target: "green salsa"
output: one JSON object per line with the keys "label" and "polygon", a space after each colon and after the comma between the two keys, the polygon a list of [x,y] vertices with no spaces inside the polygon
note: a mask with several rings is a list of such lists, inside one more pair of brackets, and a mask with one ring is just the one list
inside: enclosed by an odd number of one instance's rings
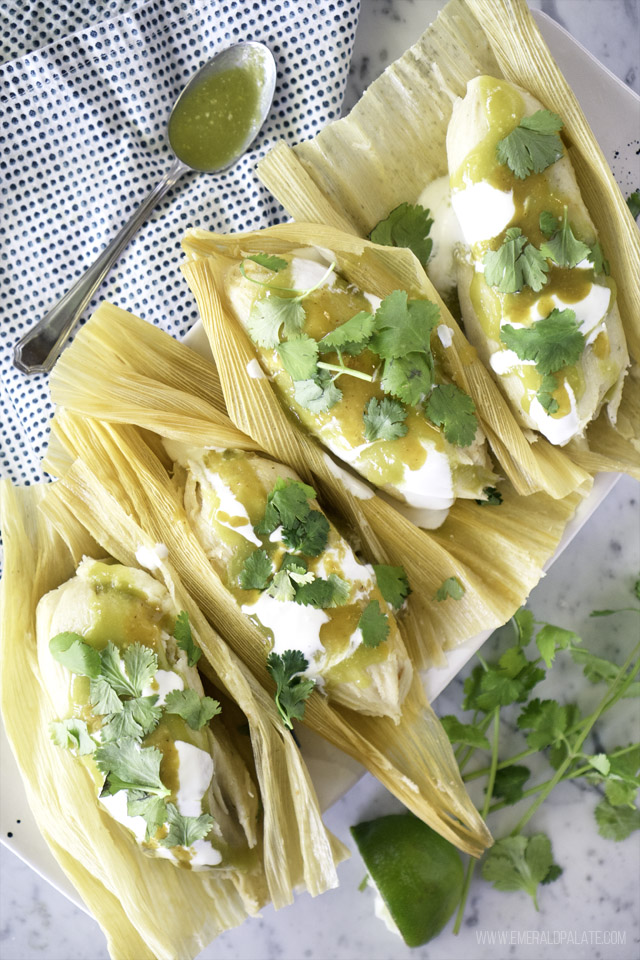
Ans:
{"label": "green salsa", "polygon": [[207,75],[180,97],[169,120],[168,133],[171,146],[177,156],[192,168],[203,171],[213,171],[224,167],[242,152],[259,120],[262,76],[252,63]]}

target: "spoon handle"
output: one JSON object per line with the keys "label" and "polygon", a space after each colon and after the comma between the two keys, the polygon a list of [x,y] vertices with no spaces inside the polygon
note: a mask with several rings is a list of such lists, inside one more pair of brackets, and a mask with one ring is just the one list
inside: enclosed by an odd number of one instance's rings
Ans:
{"label": "spoon handle", "polygon": [[84,310],[114,264],[154,207],[189,167],[175,157],[171,166],[166,174],[134,212],[130,219],[80,278],[47,314],[26,333],[14,346],[13,363],[22,373],[31,374],[50,371]]}

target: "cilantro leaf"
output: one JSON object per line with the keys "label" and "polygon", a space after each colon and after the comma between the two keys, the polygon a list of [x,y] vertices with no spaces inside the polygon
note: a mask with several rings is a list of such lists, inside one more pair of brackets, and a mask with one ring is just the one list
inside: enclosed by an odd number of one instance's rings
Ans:
{"label": "cilantro leaf", "polygon": [[111,687],[114,692],[119,696],[125,696],[136,697],[141,693],[122,669],[119,648],[109,641],[106,646],[100,653],[101,667],[101,675]]}
{"label": "cilantro leaf", "polygon": [[440,311],[437,305],[427,300],[409,300],[406,291],[396,289],[382,301],[375,314],[376,329],[370,343],[370,349],[385,359],[403,357],[411,352],[430,352],[430,333],[440,320]]}
{"label": "cilantro leaf", "polygon": [[442,428],[446,440],[456,446],[465,447],[471,445],[474,441],[478,427],[478,423],[475,413],[475,405],[471,397],[454,384],[439,384],[433,389],[425,408],[426,414],[429,420]]}
{"label": "cilantro leaf", "polygon": [[188,661],[188,665],[192,667],[196,665],[202,654],[202,652],[193,639],[187,611],[181,611],[177,616],[174,628],[173,635],[176,640],[178,648],[182,649],[187,653]]}
{"label": "cilantro leaf", "polygon": [[117,741],[124,739],[140,740],[154,729],[160,719],[162,708],[155,706],[158,695],[147,696],[128,700],[121,704],[121,709],[106,716],[101,729],[102,742]]}
{"label": "cilantro leaf", "polygon": [[364,437],[367,442],[374,442],[378,440],[394,440],[406,435],[408,429],[404,421],[407,415],[407,411],[401,403],[384,397],[381,401],[374,397],[369,400],[363,415],[364,425]]}
{"label": "cilantro leaf", "polygon": [[267,595],[272,597],[280,602],[290,602],[294,600],[296,591],[288,571],[284,570],[280,570],[275,575],[270,585],[266,590]]}
{"label": "cilantro leaf", "polygon": [[386,219],[381,220],[370,233],[370,238],[372,242],[384,245],[409,248],[424,266],[427,262],[432,250],[432,240],[428,237],[433,221],[430,217],[430,210],[417,204],[413,205],[405,202],[392,210]]}
{"label": "cilantro leaf", "polygon": [[362,641],[365,647],[374,648],[387,639],[390,629],[388,618],[386,614],[382,613],[378,600],[371,600],[364,609],[358,622],[358,627],[362,634]]}
{"label": "cilantro leaf", "polygon": [[598,826],[598,833],[605,838],[620,841],[625,839],[636,830],[640,829],[640,810],[634,807],[633,809],[627,806],[615,806],[605,798],[595,807],[595,816]]}
{"label": "cilantro leaf", "polygon": [[609,275],[610,271],[609,261],[605,259],[603,251],[599,241],[596,241],[590,248],[587,258],[593,265],[594,271],[596,275]]}
{"label": "cilantro leaf", "polygon": [[291,526],[306,518],[310,511],[308,500],[315,497],[315,490],[310,486],[299,481],[279,477],[268,495],[264,517],[255,528],[257,533],[264,535],[269,535],[279,526]]}
{"label": "cilantro leaf", "polygon": [[558,115],[543,109],[523,119],[520,123],[509,135],[497,143],[497,157],[499,163],[508,165],[518,179],[524,179],[531,173],[540,173],[563,156],[563,144],[557,132],[564,126]]}
{"label": "cilantro leaf", "polygon": [[145,838],[147,841],[154,836],[158,828],[167,821],[167,809],[165,799],[141,790],[127,790],[127,815],[132,816],[141,816],[145,819],[147,826]]}
{"label": "cilantro leaf", "polygon": [[455,715],[447,715],[440,718],[440,721],[451,742],[489,751],[491,747],[487,737],[474,725],[461,723]]}
{"label": "cilantro leaf", "polygon": [[314,377],[317,372],[318,343],[307,336],[303,335],[279,344],[276,349],[285,369],[294,381],[305,381]]}
{"label": "cilantro leaf", "polygon": [[627,199],[627,204],[633,218],[636,219],[640,216],[640,190],[635,190]]}
{"label": "cilantro leaf", "polygon": [[154,677],[158,668],[158,657],[149,647],[137,642],[127,647],[123,658],[127,674],[136,692],[136,696],[141,696],[144,688]]}
{"label": "cilantro leaf", "polygon": [[120,743],[110,742],[102,745],[96,750],[95,761],[99,769],[107,777],[101,795],[114,794],[122,789],[143,790],[161,797],[169,795],[171,791],[165,787],[160,778],[160,766],[162,759],[162,752],[154,747],[143,748],[133,739],[124,739]]}
{"label": "cilantro leaf", "polygon": [[221,707],[219,702],[207,696],[200,697],[194,689],[189,689],[180,691],[172,691],[166,697],[164,706],[167,713],[176,714],[182,717],[192,729],[199,730],[215,716],[221,713]]}
{"label": "cilantro leaf", "polygon": [[312,510],[303,523],[298,524],[297,526],[283,529],[282,538],[284,543],[292,549],[309,556],[318,556],[326,547],[330,525],[328,520],[320,511]]}
{"label": "cilantro leaf", "polygon": [[500,338],[507,347],[513,350],[521,360],[533,360],[539,372],[544,376],[555,372],[578,361],[584,348],[585,340],[576,321],[574,311],[570,309],[559,310],[554,308],[548,316],[535,322],[528,328],[515,328],[509,324],[504,325],[500,332]]}
{"label": "cilantro leaf", "polygon": [[591,247],[576,239],[574,235],[568,220],[568,209],[565,205],[562,225],[552,238],[540,246],[540,253],[553,261],[560,267],[573,268],[579,263],[591,255]]}
{"label": "cilantro leaf", "polygon": [[545,624],[536,636],[536,645],[548,669],[555,659],[555,653],[559,650],[563,650],[581,642],[580,637],[572,631],[549,624]]}
{"label": "cilantro leaf", "polygon": [[297,298],[283,298],[273,294],[254,301],[248,320],[248,330],[252,340],[259,346],[266,348],[276,347],[279,341],[279,328],[284,324],[284,331],[287,337],[292,337],[301,332],[305,319],[305,310]]}
{"label": "cilantro leaf", "polygon": [[510,648],[499,658],[498,665],[476,666],[464,684],[465,698],[462,709],[480,710],[488,713],[497,706],[504,706],[526,700],[530,690],[545,677],[545,671],[527,659],[519,646]]}
{"label": "cilantro leaf", "polygon": [[317,578],[311,582],[302,584],[297,587],[295,598],[296,602],[305,605],[309,605],[317,608],[326,609],[343,605],[348,602],[351,591],[351,584],[334,574],[330,574],[328,580]]}
{"label": "cilantro leaf", "polygon": [[523,607],[516,611],[513,617],[518,636],[518,646],[522,647],[527,646],[533,637],[534,627],[534,617],[532,612]]}
{"label": "cilantro leaf", "polygon": [[315,686],[315,681],[299,675],[309,666],[307,660],[300,651],[287,650],[281,655],[271,652],[267,659],[267,668],[276,684],[275,702],[284,723],[289,729],[293,728],[292,719],[302,719],[304,715],[305,703]]}
{"label": "cilantro leaf", "polygon": [[358,354],[368,342],[372,335],[375,327],[375,317],[367,311],[361,311],[326,335],[320,340],[318,345],[320,353],[338,351],[350,354]]}
{"label": "cilantro leaf", "polygon": [[215,819],[208,814],[202,814],[196,817],[182,815],[174,804],[167,803],[166,807],[169,826],[168,835],[159,841],[160,845],[166,847],[174,847],[179,846],[190,847],[197,841],[203,839],[210,831]]}
{"label": "cilantro leaf", "polygon": [[612,661],[604,658],[599,657],[587,649],[576,648],[570,647],[570,654],[574,662],[583,666],[583,672],[586,678],[592,683],[609,683],[613,681],[619,672],[619,665]]}
{"label": "cilantro leaf", "polygon": [[497,506],[503,503],[503,496],[497,487],[489,486],[483,488],[483,492],[486,496],[486,499],[476,499],[474,502],[480,506],[489,506],[487,505]]}
{"label": "cilantro leaf", "polygon": [[553,864],[550,839],[544,834],[537,834],[531,837],[520,835],[506,837],[497,841],[487,854],[482,866],[482,874],[485,879],[493,883],[494,888],[507,891],[524,890],[531,896],[538,910],[537,889],[539,884],[544,882]]}
{"label": "cilantro leaf", "polygon": [[518,227],[507,229],[504,241],[498,250],[489,250],[483,258],[485,282],[490,286],[496,286],[501,293],[514,293],[520,291],[525,284],[535,291],[540,291],[547,281],[546,274],[549,268],[544,257],[527,239]]}
{"label": "cilantro leaf", "polygon": [[264,549],[257,549],[245,559],[240,575],[239,580],[241,588],[246,590],[255,589],[261,590],[265,588],[273,572],[273,567],[272,562],[267,553]]}
{"label": "cilantro leaf", "polygon": [[310,379],[294,381],[294,400],[309,411],[316,414],[326,412],[342,399],[342,391],[335,384],[329,371],[320,370],[317,375]]}
{"label": "cilantro leaf", "polygon": [[551,415],[555,413],[559,410],[559,405],[553,394],[558,388],[557,380],[553,374],[547,374],[542,379],[541,384],[536,393],[536,397],[545,411]]}
{"label": "cilantro leaf", "polygon": [[101,677],[91,680],[90,689],[90,701],[93,707],[94,714],[99,715],[104,715],[119,712],[123,710],[123,704],[118,695],[105,678]]}
{"label": "cilantro leaf", "polygon": [[549,211],[542,211],[539,217],[539,222],[540,230],[548,239],[558,230],[558,219],[554,214]]}
{"label": "cilantro leaf", "polygon": [[49,730],[51,739],[55,745],[63,748],[75,750],[79,756],[93,753],[96,748],[96,743],[89,733],[86,722],[80,719],[71,717],[60,721],[54,721],[49,724]]}
{"label": "cilantro leaf", "polygon": [[284,259],[274,255],[269,255],[265,253],[258,253],[247,257],[245,259],[250,260],[274,272],[278,272],[287,267],[287,261]]}
{"label": "cilantro leaf", "polygon": [[280,566],[280,571],[288,571],[297,574],[305,574],[308,569],[308,565],[306,559],[301,556],[290,554],[284,554]]}
{"label": "cilantro leaf", "polygon": [[411,591],[407,575],[403,567],[380,564],[374,564],[373,568],[376,576],[377,585],[385,601],[396,609],[400,609]]}
{"label": "cilantro leaf", "polygon": [[460,600],[464,594],[465,589],[455,576],[445,579],[435,594],[434,599],[439,602],[446,601],[449,597],[455,600]]}
{"label": "cilantro leaf", "polygon": [[531,730],[526,739],[529,746],[534,749],[539,750],[557,743],[563,736],[568,728],[568,716],[566,707],[561,707],[556,700],[542,700],[535,698],[528,703],[518,717],[517,724],[520,729]]}
{"label": "cilantro leaf", "polygon": [[71,672],[75,674],[96,678],[100,673],[100,655],[97,650],[85,642],[79,634],[72,632],[62,632],[53,637],[49,642],[49,649],[53,657]]}
{"label": "cilantro leaf", "polygon": [[512,764],[504,768],[496,770],[493,793],[495,797],[501,797],[508,806],[517,802],[522,798],[524,785],[530,776],[531,772],[529,768],[523,765]]}
{"label": "cilantro leaf", "polygon": [[433,366],[431,354],[412,352],[403,357],[385,360],[381,387],[384,391],[410,405],[417,405],[423,397],[429,393],[433,382]]}

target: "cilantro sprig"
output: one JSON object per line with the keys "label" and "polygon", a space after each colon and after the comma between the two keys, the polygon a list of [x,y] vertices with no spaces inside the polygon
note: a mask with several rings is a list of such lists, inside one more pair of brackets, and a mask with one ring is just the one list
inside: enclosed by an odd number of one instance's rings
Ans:
{"label": "cilantro sprig", "polygon": [[276,684],[275,702],[284,723],[289,729],[293,729],[293,720],[304,718],[305,704],[315,686],[315,681],[301,675],[308,667],[308,662],[300,651],[288,650],[281,655],[271,652],[267,659],[267,668]]}
{"label": "cilantro sprig", "polygon": [[450,443],[462,447],[470,446],[474,441],[478,427],[478,422],[475,412],[475,405],[471,397],[454,384],[440,384],[435,386],[426,404],[425,411],[428,418],[435,424],[441,427],[445,437]]}
{"label": "cilantro sprig", "polygon": [[506,164],[519,179],[524,179],[532,173],[540,173],[563,156],[563,145],[558,133],[564,124],[558,115],[547,110],[542,109],[529,116],[522,119],[520,123],[509,135],[497,143],[497,159],[500,164]]}
{"label": "cilantro sprig", "polygon": [[[588,739],[600,718],[624,698],[640,695],[640,641],[621,665],[588,650],[574,631],[551,624],[537,622],[530,610],[518,610],[512,622],[516,639],[494,662],[477,655],[480,662],[465,680],[463,709],[472,712],[468,723],[451,714],[442,720],[456,753],[463,779],[468,782],[484,777],[487,784],[481,811],[483,818],[519,802],[530,801],[508,836],[500,837],[482,860],[482,876],[500,890],[526,890],[537,909],[540,886],[553,882],[563,871],[554,861],[550,839],[543,833],[528,834],[524,829],[547,796],[562,782],[579,778],[598,787],[605,794],[594,810],[599,835],[619,842],[639,828],[640,743],[632,743],[592,754],[587,748]],[[605,687],[599,701],[584,714],[575,703],[536,696],[533,692],[559,657],[569,658],[582,667],[587,680]],[[527,747],[507,759],[499,758],[500,726],[505,709],[513,716],[509,726],[520,730]],[[459,931],[476,862],[470,860],[454,929]],[[543,756],[548,761],[551,775],[541,781],[524,761]],[[640,615],[638,605],[614,610],[595,610],[593,616],[609,616],[628,611]],[[489,759],[468,770],[477,751],[482,751]],[[633,590],[640,600],[640,579]]]}

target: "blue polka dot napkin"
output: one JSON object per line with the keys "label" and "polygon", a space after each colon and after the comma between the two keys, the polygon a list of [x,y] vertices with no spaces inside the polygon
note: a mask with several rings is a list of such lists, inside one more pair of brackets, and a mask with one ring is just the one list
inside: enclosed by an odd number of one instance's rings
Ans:
{"label": "blue polka dot napkin", "polygon": [[[187,174],[154,212],[117,264],[86,312],[87,317],[104,298],[138,314],[179,338],[197,319],[196,308],[179,270],[181,237],[190,225],[224,232],[253,229],[283,221],[286,214],[255,176],[255,164],[282,136],[294,142],[311,137],[340,112],[358,16],[359,0],[150,0],[143,4],[129,4],[123,14],[101,21],[0,66],[0,221],[2,312],[0,323],[0,474],[20,484],[44,479],[39,463],[46,447],[51,408],[47,376],[25,377],[11,365],[14,342],[58,300],[83,272],[170,165],[170,154],[165,132],[171,106],[191,74],[216,51],[245,38],[264,42],[272,50],[278,66],[278,84],[270,119],[251,149],[232,170],[218,176]],[[30,27],[14,20],[11,36],[15,53],[30,48],[19,39]],[[108,13],[118,4],[102,0],[101,9]],[[63,21],[73,29],[73,18]]]}

